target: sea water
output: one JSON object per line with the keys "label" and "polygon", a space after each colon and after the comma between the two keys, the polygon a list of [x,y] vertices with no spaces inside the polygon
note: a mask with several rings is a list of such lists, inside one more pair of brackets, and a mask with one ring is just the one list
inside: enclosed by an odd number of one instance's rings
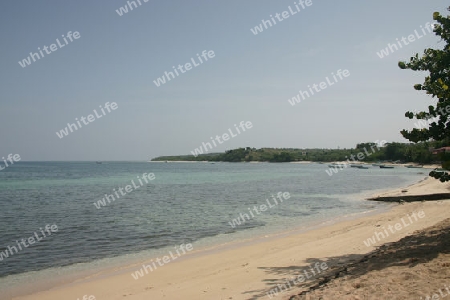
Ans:
{"label": "sea water", "polygon": [[[348,168],[330,176],[325,172],[327,164],[265,163],[186,163],[104,162],[100,165],[93,162],[19,162],[0,172],[0,252],[7,252],[9,256],[0,261],[0,290],[32,283],[47,278],[110,266],[117,266],[141,259],[146,259],[184,243],[190,243],[197,249],[268,235],[329,221],[344,216],[355,215],[382,208],[388,204],[368,201],[363,199],[378,190],[407,186],[427,176],[421,170],[398,167],[394,169],[382,169],[375,167],[364,169]],[[125,187],[144,173],[154,173],[156,178],[98,209],[94,204],[106,195]],[[57,224],[58,231],[50,236],[11,255],[8,246],[17,246],[17,241],[31,237],[47,225]],[[272,195],[276,196],[278,192],[289,192],[290,198],[274,206]],[[251,216],[249,209],[266,204],[269,199],[273,206]],[[233,224],[232,220],[240,217],[248,215],[240,225]]]}

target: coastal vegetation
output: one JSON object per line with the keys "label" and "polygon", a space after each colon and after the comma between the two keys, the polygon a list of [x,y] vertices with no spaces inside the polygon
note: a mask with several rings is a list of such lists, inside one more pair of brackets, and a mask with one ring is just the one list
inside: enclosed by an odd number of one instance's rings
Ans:
{"label": "coastal vegetation", "polygon": [[[433,101],[438,100],[434,105],[428,105],[428,111],[413,112],[407,111],[404,116],[410,119],[415,118],[419,120],[423,119],[428,120],[433,119],[434,121],[424,128],[415,128],[410,131],[402,129],[401,133],[405,138],[412,142],[442,141],[447,140],[450,136],[450,92],[449,88],[450,84],[449,70],[450,62],[450,16],[446,17],[435,11],[432,18],[437,22],[434,26],[434,32],[441,40],[440,49],[425,48],[423,55],[416,54],[415,56],[411,57],[409,62],[399,62],[398,64],[401,69],[409,69],[415,71],[425,71],[429,74],[425,78],[423,83],[414,85],[414,90],[423,91],[430,96]],[[446,169],[450,169],[450,151],[444,150],[439,155],[442,162],[442,167]],[[429,175],[444,182],[450,180],[450,175],[446,172],[433,172]]]}
{"label": "coastal vegetation", "polygon": [[169,156],[162,156],[152,159],[152,161],[186,161],[239,162],[291,162],[312,161],[323,162],[344,161],[351,157],[351,155],[356,155],[361,152],[370,152],[372,155],[366,155],[362,161],[370,162],[385,161],[413,162],[420,164],[432,163],[437,161],[440,158],[432,153],[432,149],[439,148],[448,145],[450,139],[444,139],[443,141],[435,142],[437,141],[416,143],[388,143],[381,147],[375,147],[376,151],[372,153],[371,148],[377,144],[369,142],[357,144],[355,148],[349,149],[320,149],[316,148],[308,149],[284,148],[263,148],[259,149],[248,147],[228,150],[224,153],[212,153],[195,156],[191,155]]}

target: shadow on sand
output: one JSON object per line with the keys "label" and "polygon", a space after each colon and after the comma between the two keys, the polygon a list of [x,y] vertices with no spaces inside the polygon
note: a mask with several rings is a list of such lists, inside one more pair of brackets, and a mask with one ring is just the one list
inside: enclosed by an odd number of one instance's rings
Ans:
{"label": "shadow on sand", "polygon": [[[249,300],[261,299],[265,297],[270,298],[268,292],[277,287],[277,284],[288,287],[281,292],[278,288],[278,295],[273,294],[272,299],[288,295],[297,294],[290,297],[291,300],[302,300],[307,298],[305,296],[309,291],[317,289],[336,278],[348,275],[349,279],[359,277],[373,271],[397,266],[408,267],[413,267],[418,264],[426,263],[434,259],[441,253],[450,254],[450,218],[439,223],[432,227],[414,233],[396,242],[384,244],[368,254],[364,255],[351,254],[324,259],[310,258],[305,261],[306,266],[272,267],[258,267],[264,270],[269,274],[276,275],[277,278],[265,280],[266,288],[258,290],[247,291],[243,294],[249,295]],[[327,270],[302,283],[296,285],[292,284],[292,278],[296,277],[307,272],[311,273],[310,267],[318,262],[319,263],[326,262],[328,266]],[[287,284],[288,280],[295,291],[291,291]],[[277,277],[284,276],[280,279]]]}

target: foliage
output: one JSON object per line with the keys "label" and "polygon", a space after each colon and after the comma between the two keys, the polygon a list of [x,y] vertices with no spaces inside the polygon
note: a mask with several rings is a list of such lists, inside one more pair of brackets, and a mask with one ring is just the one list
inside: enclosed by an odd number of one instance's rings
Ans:
{"label": "foliage", "polygon": [[[436,11],[433,15],[433,19],[437,22],[433,31],[445,44],[442,49],[426,49],[421,57],[417,54],[410,58],[410,62],[399,62],[400,69],[409,69],[415,71],[425,71],[429,72],[423,83],[414,85],[414,88],[419,91],[424,91],[434,99],[438,100],[436,104],[428,106],[428,111],[423,111],[414,113],[409,111],[404,114],[409,118],[423,119],[438,118],[429,124],[428,128],[414,128],[412,131],[402,130],[401,133],[407,140],[414,142],[439,141],[448,140],[450,136],[450,92],[449,88],[450,84],[449,70],[450,64],[450,49],[449,45],[450,37],[450,16],[445,17]],[[449,176],[438,174],[434,172],[429,175],[438,178],[442,181],[447,181]],[[449,163],[444,160],[444,164]]]}
{"label": "foliage", "polygon": [[359,153],[370,153],[370,155],[365,155],[363,161],[369,162],[380,161],[390,161],[413,162],[424,164],[429,163],[438,158],[432,155],[430,149],[442,146],[440,142],[426,142],[422,143],[411,144],[399,143],[388,143],[384,147],[376,148],[374,143],[358,143],[355,149],[322,149],[264,148],[259,149],[247,147],[229,150],[224,153],[213,153],[200,155],[196,157],[191,155],[179,156],[164,156],[153,159],[153,161],[212,161],[235,162],[248,162],[252,161],[267,162],[284,162],[307,161],[332,162],[335,161],[345,161],[353,155],[355,156]]}

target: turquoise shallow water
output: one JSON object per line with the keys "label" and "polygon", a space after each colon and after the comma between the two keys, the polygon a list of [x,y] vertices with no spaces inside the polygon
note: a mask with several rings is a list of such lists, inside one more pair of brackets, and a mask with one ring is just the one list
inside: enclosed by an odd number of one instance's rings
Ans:
{"label": "turquoise shallow water", "polygon": [[[398,168],[390,170],[372,168],[368,170],[346,169],[330,177],[325,172],[328,166],[319,164],[181,163],[110,162],[99,164],[90,162],[20,162],[0,172],[0,251],[4,252],[18,240],[30,237],[46,224],[57,224],[59,231],[51,236],[0,261],[0,287],[19,274],[86,263],[94,264],[100,260],[121,257],[143,257],[161,249],[187,243],[202,245],[226,242],[249,237],[282,231],[312,223],[369,210],[384,204],[363,201],[361,193],[409,185],[426,176],[417,174],[417,169]],[[114,188],[124,187],[137,177],[150,172],[155,173],[156,179],[98,210],[93,203],[103,198],[105,193],[111,194]],[[266,203],[266,199],[280,191],[290,193],[291,198],[235,228],[228,223],[242,213],[248,213],[248,208]]]}

